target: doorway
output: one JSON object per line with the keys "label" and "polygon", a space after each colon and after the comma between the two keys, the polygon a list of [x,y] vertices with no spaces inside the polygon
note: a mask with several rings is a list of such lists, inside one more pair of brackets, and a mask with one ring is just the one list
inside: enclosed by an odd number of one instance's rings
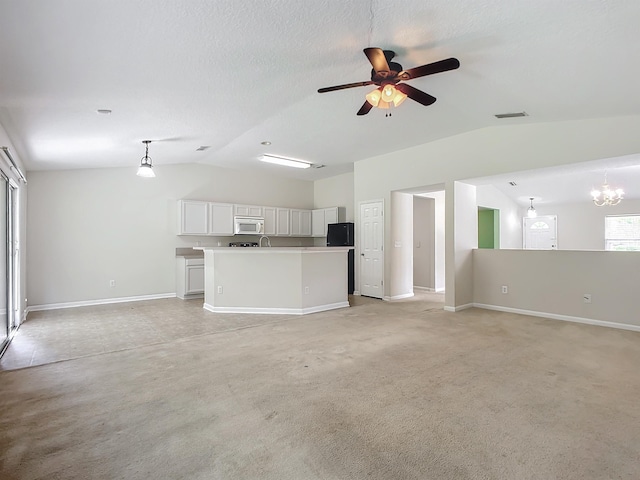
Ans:
{"label": "doorway", "polygon": [[478,248],[499,249],[500,247],[500,210],[482,207],[478,207]]}

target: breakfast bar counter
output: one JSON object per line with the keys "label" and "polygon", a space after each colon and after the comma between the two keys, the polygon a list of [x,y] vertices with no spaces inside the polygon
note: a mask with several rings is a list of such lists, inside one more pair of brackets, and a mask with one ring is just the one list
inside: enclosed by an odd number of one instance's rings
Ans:
{"label": "breakfast bar counter", "polygon": [[348,307],[347,253],[354,247],[283,247],[249,248],[193,247],[204,252],[205,276],[204,308],[212,312],[225,313],[288,314],[305,314],[340,308]]}

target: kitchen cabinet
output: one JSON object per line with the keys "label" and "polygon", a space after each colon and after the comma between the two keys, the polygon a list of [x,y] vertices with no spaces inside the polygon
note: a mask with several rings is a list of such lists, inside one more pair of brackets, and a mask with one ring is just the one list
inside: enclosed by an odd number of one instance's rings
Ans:
{"label": "kitchen cabinet", "polygon": [[288,208],[276,208],[276,236],[291,236],[291,224],[290,226],[291,210]]}
{"label": "kitchen cabinet", "polygon": [[312,212],[312,237],[326,237],[328,224],[344,222],[345,220],[344,208],[338,207],[327,207],[329,208],[315,209]]}
{"label": "kitchen cabinet", "polygon": [[311,210],[291,209],[291,236],[311,236]]}
{"label": "kitchen cabinet", "polygon": [[178,235],[222,235],[226,236],[233,235],[234,231],[233,224],[233,204],[226,204],[193,200],[180,200],[178,203]]}
{"label": "kitchen cabinet", "polygon": [[234,216],[264,217],[263,209],[264,211],[264,207],[260,206],[250,205],[240,205],[236,204],[234,207]]}
{"label": "kitchen cabinet", "polygon": [[263,207],[264,221],[264,234],[268,236],[271,235],[276,235],[276,213],[277,207]]}
{"label": "kitchen cabinet", "polygon": [[178,203],[178,235],[207,235],[209,231],[208,224],[208,202],[189,200],[180,200]]}
{"label": "kitchen cabinet", "polygon": [[208,235],[214,235],[228,236],[234,234],[233,204],[209,203],[209,228]]}
{"label": "kitchen cabinet", "polygon": [[202,297],[204,296],[204,258],[177,257],[176,295],[179,299]]}

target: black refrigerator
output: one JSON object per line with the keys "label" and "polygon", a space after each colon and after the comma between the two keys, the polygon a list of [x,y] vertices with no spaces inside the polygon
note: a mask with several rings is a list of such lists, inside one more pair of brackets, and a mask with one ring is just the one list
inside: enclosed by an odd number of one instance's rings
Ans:
{"label": "black refrigerator", "polygon": [[[354,246],[354,223],[348,222],[344,223],[338,223],[328,224],[327,229],[327,246],[331,247]],[[354,251],[353,249],[348,252],[348,294],[354,294]]]}

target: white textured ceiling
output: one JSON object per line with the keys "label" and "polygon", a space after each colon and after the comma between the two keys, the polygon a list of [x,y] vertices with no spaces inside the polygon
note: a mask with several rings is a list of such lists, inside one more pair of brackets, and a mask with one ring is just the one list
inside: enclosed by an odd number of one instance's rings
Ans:
{"label": "white textured ceiling", "polygon": [[[0,119],[29,170],[129,166],[135,168],[144,151],[141,140],[151,139],[150,153],[155,165],[185,162],[201,162],[225,167],[245,168],[311,180],[350,171],[355,161],[474,129],[507,123],[539,122],[635,114],[640,112],[637,84],[640,77],[640,0],[244,0],[0,0]],[[371,86],[320,94],[317,88],[370,79],[370,65],[361,50],[371,45],[396,51],[396,61],[409,68],[449,57],[459,58],[461,69],[409,81],[412,85],[434,95],[439,100],[428,108],[408,100],[388,118],[378,109],[362,117],[355,116]],[[327,165],[322,169],[296,170],[256,162],[260,153],[280,154]],[[525,110],[530,117],[497,121],[493,114]],[[112,115],[97,115],[99,108],[113,109]],[[204,152],[195,151],[201,145],[212,146]]]}

